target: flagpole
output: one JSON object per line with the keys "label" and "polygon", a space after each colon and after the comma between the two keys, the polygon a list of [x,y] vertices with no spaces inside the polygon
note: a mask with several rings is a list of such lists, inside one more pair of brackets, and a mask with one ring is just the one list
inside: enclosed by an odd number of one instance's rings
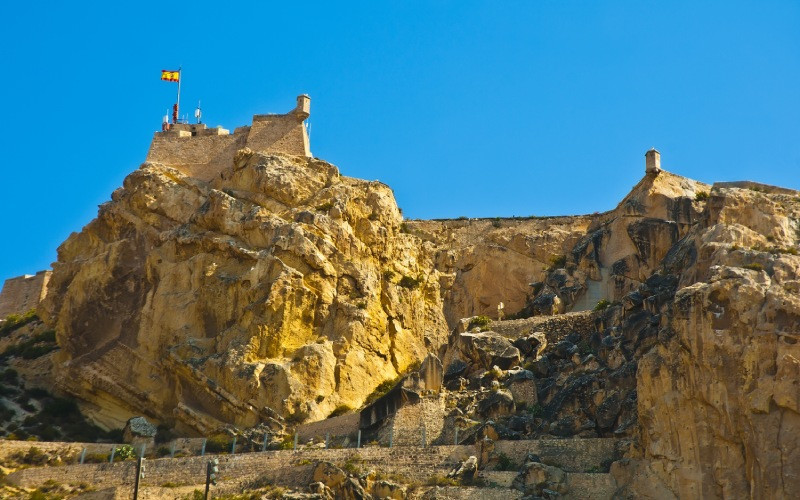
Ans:
{"label": "flagpole", "polygon": [[177,101],[177,110],[176,115],[178,118],[176,118],[176,124],[179,119],[179,110],[180,97],[181,75],[182,67],[179,66],[178,77]]}

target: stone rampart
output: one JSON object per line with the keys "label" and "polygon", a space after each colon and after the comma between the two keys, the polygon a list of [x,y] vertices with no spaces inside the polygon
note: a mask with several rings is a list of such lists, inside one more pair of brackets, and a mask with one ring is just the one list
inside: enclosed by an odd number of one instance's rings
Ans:
{"label": "stone rampart", "polygon": [[159,163],[175,168],[188,176],[208,181],[219,175],[222,170],[232,165],[235,153],[240,149],[247,147],[257,152],[286,154],[311,157],[309,139],[304,121],[308,116],[310,99],[306,96],[298,96],[297,108],[286,114],[275,114],[255,115],[251,125],[237,128],[233,134],[222,128],[208,129],[204,124],[175,124],[168,130],[155,133],[146,160],[152,163]]}
{"label": "stone rampart", "polygon": [[25,275],[5,280],[2,292],[0,292],[0,320],[13,313],[20,314],[36,308],[41,300],[45,297],[47,285],[51,275],[52,271],[40,271],[33,275]]}
{"label": "stone rampart", "polygon": [[795,196],[799,193],[795,190],[751,181],[733,181],[731,182],[716,182],[712,185],[712,189],[723,188],[733,188],[748,189],[773,194],[781,194]]}
{"label": "stone rampart", "polygon": [[230,166],[236,151],[244,147],[247,140],[247,132],[246,128],[229,135],[187,136],[170,135],[166,133],[155,133],[146,161],[160,163],[173,167],[189,176],[209,181],[225,168]]}
{"label": "stone rampart", "polygon": [[526,336],[538,331],[544,332],[549,342],[556,342],[572,332],[587,334],[597,330],[595,322],[597,314],[592,311],[582,311],[551,316],[536,316],[529,318],[517,320],[497,321],[492,322],[487,328],[510,339],[514,339]]}

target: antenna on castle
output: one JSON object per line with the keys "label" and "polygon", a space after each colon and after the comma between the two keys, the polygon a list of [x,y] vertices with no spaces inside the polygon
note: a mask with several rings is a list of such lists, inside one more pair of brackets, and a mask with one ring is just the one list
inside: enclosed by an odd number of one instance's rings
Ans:
{"label": "antenna on castle", "polygon": [[201,105],[200,104],[200,100],[198,100],[198,105],[194,113],[194,115],[196,119],[198,124],[202,123],[201,119],[202,115]]}

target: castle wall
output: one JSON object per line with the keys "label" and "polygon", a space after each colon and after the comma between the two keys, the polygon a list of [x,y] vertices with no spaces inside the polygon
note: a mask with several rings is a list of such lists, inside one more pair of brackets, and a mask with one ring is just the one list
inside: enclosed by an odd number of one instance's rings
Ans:
{"label": "castle wall", "polygon": [[47,284],[51,275],[51,271],[40,271],[35,276],[27,275],[7,279],[0,294],[0,319],[4,319],[8,315],[13,313],[20,314],[36,308],[41,300],[45,297]]}
{"label": "castle wall", "polygon": [[278,153],[299,156],[311,157],[308,135],[304,121],[309,115],[310,100],[306,95],[298,96],[297,108],[286,114],[276,114],[254,115],[251,126],[238,127],[232,135],[226,130],[219,128],[208,129],[204,124],[173,124],[168,131],[156,132],[145,161],[163,164],[175,168],[188,176],[207,181],[213,180],[223,169],[231,166],[235,153],[246,146],[256,152],[269,153]]}
{"label": "castle wall", "polygon": [[296,114],[291,113],[284,115],[255,115],[247,139],[246,146],[254,151],[265,152],[277,152],[300,156],[311,156],[305,126]]}
{"label": "castle wall", "polygon": [[164,133],[156,133],[145,161],[161,163],[175,168],[186,175],[208,181],[214,178],[225,168],[230,166],[236,151],[244,147],[247,140],[247,128],[237,129],[234,134],[226,135],[182,136],[168,132]]}

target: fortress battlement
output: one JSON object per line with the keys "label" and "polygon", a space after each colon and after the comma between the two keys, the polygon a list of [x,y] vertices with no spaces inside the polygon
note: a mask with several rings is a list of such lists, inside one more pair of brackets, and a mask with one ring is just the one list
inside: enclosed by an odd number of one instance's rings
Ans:
{"label": "fortress battlement", "polygon": [[229,130],[219,127],[209,128],[204,124],[172,124],[168,130],[155,133],[146,159],[147,162],[160,163],[174,168],[189,176],[208,181],[219,175],[222,170],[231,165],[234,155],[238,150],[246,147],[258,152],[277,153],[311,157],[307,128],[304,122],[310,115],[310,97],[306,95],[299,95],[295,109],[285,114],[264,114],[254,115],[250,126],[237,127],[231,135]]}

